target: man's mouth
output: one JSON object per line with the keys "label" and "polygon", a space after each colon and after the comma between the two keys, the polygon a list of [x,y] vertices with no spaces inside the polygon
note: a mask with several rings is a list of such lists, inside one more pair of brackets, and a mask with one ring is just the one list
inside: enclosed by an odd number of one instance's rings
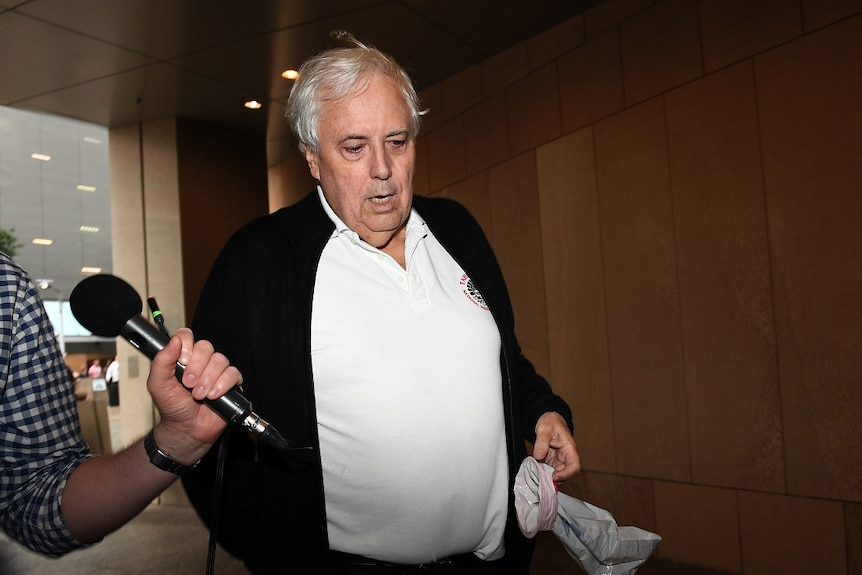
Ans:
{"label": "man's mouth", "polygon": [[385,195],[379,195],[371,197],[370,201],[375,204],[384,204],[389,200],[394,197],[395,194],[387,194]]}

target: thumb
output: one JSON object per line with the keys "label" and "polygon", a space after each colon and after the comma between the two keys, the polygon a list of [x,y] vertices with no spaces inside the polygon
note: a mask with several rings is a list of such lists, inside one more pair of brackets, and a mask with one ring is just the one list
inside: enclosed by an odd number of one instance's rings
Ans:
{"label": "thumb", "polygon": [[179,337],[175,335],[169,341],[162,350],[159,351],[153,359],[151,367],[151,373],[165,379],[169,378],[176,377],[176,362],[183,363],[181,356],[183,355],[183,346],[182,341]]}
{"label": "thumb", "polygon": [[547,455],[550,448],[550,441],[544,435],[538,435],[533,448],[533,458],[537,460],[537,461],[541,461],[545,459]]}

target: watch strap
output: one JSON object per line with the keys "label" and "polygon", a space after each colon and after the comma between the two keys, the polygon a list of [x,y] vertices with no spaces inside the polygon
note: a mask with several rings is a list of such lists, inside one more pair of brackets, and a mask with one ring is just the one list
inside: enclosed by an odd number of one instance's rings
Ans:
{"label": "watch strap", "polygon": [[158,468],[164,471],[170,472],[179,476],[189,469],[196,467],[199,461],[190,466],[180,463],[159,448],[154,437],[154,431],[151,429],[144,439],[144,447],[151,463]]}

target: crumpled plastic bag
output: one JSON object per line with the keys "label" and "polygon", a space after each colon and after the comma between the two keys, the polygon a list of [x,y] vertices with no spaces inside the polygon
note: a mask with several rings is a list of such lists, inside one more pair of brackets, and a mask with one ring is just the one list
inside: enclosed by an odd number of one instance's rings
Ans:
{"label": "crumpled plastic bag", "polygon": [[540,531],[553,531],[568,553],[588,575],[633,575],[658,545],[661,540],[660,535],[632,526],[619,527],[611,514],[605,510],[558,491],[551,478],[553,468],[527,456],[516,476],[514,487],[516,513],[522,533],[531,539]]}

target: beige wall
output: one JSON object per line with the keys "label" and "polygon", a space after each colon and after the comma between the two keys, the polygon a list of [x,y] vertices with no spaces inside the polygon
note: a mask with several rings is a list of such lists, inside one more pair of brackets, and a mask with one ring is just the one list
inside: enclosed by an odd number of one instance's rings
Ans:
{"label": "beige wall", "polygon": [[[110,168],[113,274],[127,281],[142,298],[142,314],[147,314],[146,297],[156,296],[170,330],[185,324],[182,293],[182,261],[179,250],[180,226],[178,199],[176,140],[176,124],[173,119],[143,125],[112,129],[109,137],[111,164]],[[123,339],[118,338],[117,353],[120,364],[120,430],[123,444],[127,445],[144,435],[155,423],[155,413],[146,386],[150,362]],[[178,489],[171,489],[162,497],[169,501],[182,498]]]}
{"label": "beige wall", "polygon": [[265,215],[268,211],[266,143],[250,136],[191,119],[179,118],[177,135],[179,208],[182,225],[182,251],[185,306],[188,321],[191,322],[199,294],[209,273],[211,266],[227,239],[241,226],[256,217]]}
{"label": "beige wall", "polygon": [[565,489],[613,512],[620,524],[635,524],[663,535],[658,555],[673,560],[754,575],[862,572],[862,387],[858,371],[862,358],[862,178],[862,0],[607,0],[592,10],[428,89],[423,95],[430,110],[418,148],[417,193],[458,198],[474,212],[496,247],[514,298],[522,346],[573,407],[585,472]]}

